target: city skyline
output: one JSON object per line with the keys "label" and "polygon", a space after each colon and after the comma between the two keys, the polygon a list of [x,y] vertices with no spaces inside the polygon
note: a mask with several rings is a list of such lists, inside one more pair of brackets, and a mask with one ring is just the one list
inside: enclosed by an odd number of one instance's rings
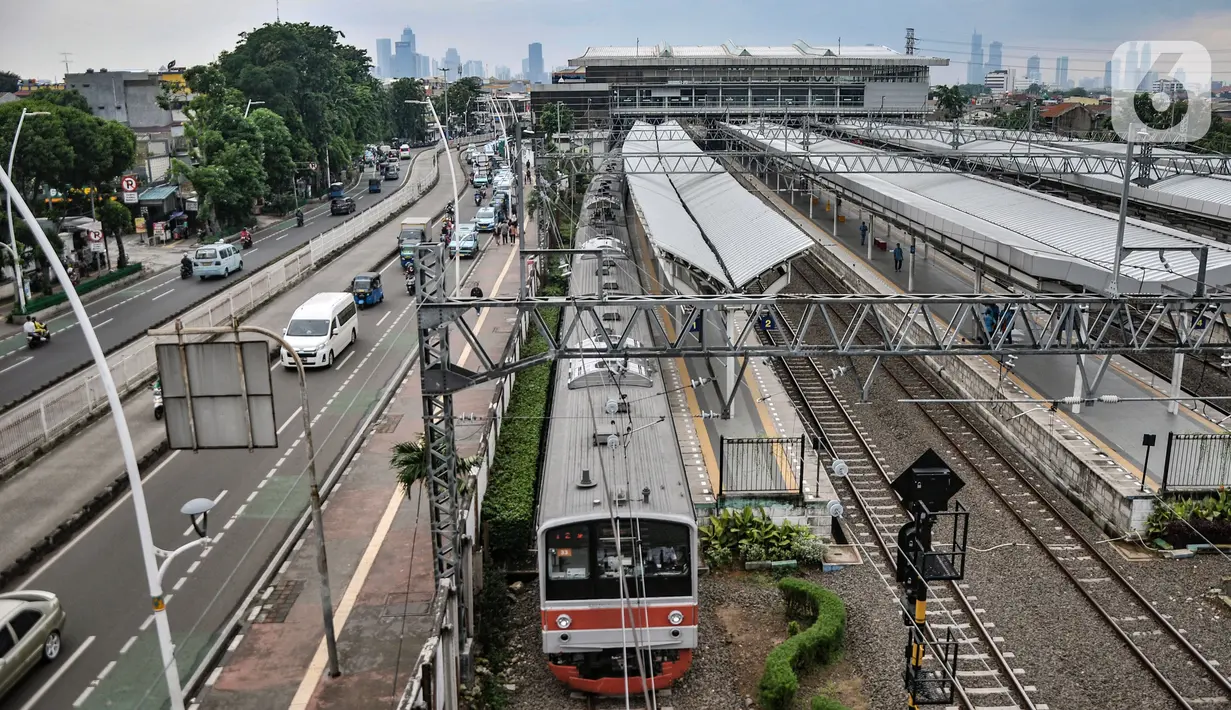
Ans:
{"label": "city skyline", "polygon": [[[984,65],[992,65],[990,41],[1002,42],[1002,66],[1024,74],[1026,59],[1038,53],[1048,71],[1057,56],[1070,56],[1069,77],[1100,76],[1115,47],[1128,40],[1194,40],[1216,49],[1231,47],[1231,9],[1224,0],[1190,0],[1181,18],[1157,3],[1123,0],[1121,12],[1110,14],[1096,8],[1044,0],[1028,8],[991,7],[973,0],[918,4],[901,0],[881,0],[854,7],[822,8],[795,0],[785,0],[775,11],[719,0],[723,13],[696,13],[694,3],[671,5],[632,0],[618,8],[600,8],[583,20],[558,0],[527,0],[523,11],[501,19],[501,31],[490,36],[436,31],[455,24],[457,13],[488,17],[498,7],[488,0],[458,0],[447,7],[416,7],[417,53],[438,59],[452,45],[465,57],[481,57],[488,66],[519,67],[531,40],[544,45],[544,69],[565,64],[588,46],[670,43],[679,45],[733,42],[750,45],[788,45],[799,39],[819,44],[880,44],[902,52],[905,26],[916,27],[918,53],[951,60],[932,73],[933,83],[963,83],[970,60],[970,28],[976,27],[983,38]],[[60,52],[72,52],[70,70],[76,72],[91,68],[155,70],[174,58],[181,67],[201,64],[234,47],[241,33],[274,20],[274,7],[230,0],[183,8],[179,19],[195,27],[193,43],[161,30],[161,19],[140,13],[117,13],[101,5],[81,5],[71,0],[45,0],[41,3],[8,3],[0,11],[2,25],[24,28],[0,43],[0,66],[29,78],[60,79],[66,70]],[[376,40],[390,35],[389,17],[405,11],[403,3],[373,0],[363,12],[314,4],[282,7],[282,21],[331,25],[346,35],[345,42],[364,48],[377,64]],[[1214,52],[1216,77],[1231,78],[1231,52]],[[66,27],[43,21],[58,12],[81,20]],[[800,28],[826,26],[824,35]],[[1059,26],[1051,20],[1060,14],[1069,19]],[[99,42],[97,33],[117,40]]]}
{"label": "city skyline", "polygon": [[454,78],[459,76],[503,79],[521,78],[534,82],[550,82],[550,74],[545,68],[542,44],[536,42],[528,45],[528,57],[522,60],[522,72],[515,76],[507,66],[488,63],[481,59],[466,59],[456,47],[448,47],[441,58],[430,58],[426,55],[417,52],[417,40],[412,28],[407,25],[399,39],[376,38],[374,76],[386,79],[409,78],[423,78],[442,75],[447,70]]}

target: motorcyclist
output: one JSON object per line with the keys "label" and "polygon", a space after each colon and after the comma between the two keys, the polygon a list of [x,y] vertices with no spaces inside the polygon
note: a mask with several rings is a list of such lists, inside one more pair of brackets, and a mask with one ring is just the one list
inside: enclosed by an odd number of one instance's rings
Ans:
{"label": "motorcyclist", "polygon": [[37,327],[34,320],[33,316],[28,316],[23,324],[23,330],[27,337],[29,338],[35,335],[37,331]]}
{"label": "motorcyclist", "polygon": [[296,208],[295,215],[298,227],[302,227],[305,221],[304,214],[301,208]]}
{"label": "motorcyclist", "polygon": [[185,253],[180,263],[182,271],[183,269],[191,273],[194,267],[193,261],[187,253]]}
{"label": "motorcyclist", "polygon": [[481,190],[474,193],[474,201],[476,206],[479,206],[481,204],[482,196]]}

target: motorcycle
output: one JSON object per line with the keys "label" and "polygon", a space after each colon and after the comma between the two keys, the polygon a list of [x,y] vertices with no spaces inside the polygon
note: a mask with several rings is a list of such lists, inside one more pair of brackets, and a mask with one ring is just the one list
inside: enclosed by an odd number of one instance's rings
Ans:
{"label": "motorcycle", "polygon": [[474,200],[476,207],[480,205],[481,203],[482,198],[481,194],[476,192],[474,195]]}
{"label": "motorcycle", "polygon": [[37,348],[45,343],[49,343],[51,339],[51,333],[46,327],[41,325],[36,327],[35,332],[27,335],[27,347],[32,350]]}
{"label": "motorcycle", "polygon": [[191,278],[193,273],[193,269],[192,265],[182,263],[180,267],[180,279],[186,279]]}
{"label": "motorcycle", "polygon": [[451,217],[455,214],[455,210],[453,202],[450,202],[446,209],[446,214]]}
{"label": "motorcycle", "polygon": [[243,249],[247,249],[251,247],[253,243],[253,241],[250,233],[241,234],[240,240],[241,248]]}
{"label": "motorcycle", "polygon": [[152,385],[152,394],[154,406],[154,416],[156,420],[161,420],[164,413],[164,405],[162,389],[158,384]]}
{"label": "motorcycle", "polygon": [[297,227],[303,228],[305,221],[304,216],[302,212],[297,212],[296,215]]}
{"label": "motorcycle", "polygon": [[413,296],[416,291],[415,273],[407,271],[405,282],[408,295]]}

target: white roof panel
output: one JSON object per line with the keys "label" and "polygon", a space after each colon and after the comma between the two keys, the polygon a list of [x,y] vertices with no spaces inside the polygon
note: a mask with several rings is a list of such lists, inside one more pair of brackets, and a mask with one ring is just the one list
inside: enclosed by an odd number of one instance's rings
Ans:
{"label": "white roof panel", "polygon": [[[715,161],[706,159],[714,172],[667,173],[662,161],[657,164],[664,174],[632,174],[627,177],[634,196],[647,221],[647,230],[657,245],[733,289],[739,289],[765,271],[814,246],[811,238],[782,215],[751,194]],[[655,127],[639,121],[631,130],[624,144],[625,154],[652,155],[659,153],[703,153],[674,121]]]}
{"label": "white roof panel", "polygon": [[[1116,238],[1117,215],[991,180],[958,173],[865,174],[832,172],[827,178],[890,210],[941,232],[971,248],[1040,278],[1061,281],[1101,291],[1108,287]],[[1123,259],[1121,292],[1158,292],[1167,287],[1191,293],[1199,262],[1189,249],[1209,247],[1207,283],[1221,286],[1231,283],[1231,246],[1155,224],[1129,218],[1125,233],[1125,247],[1178,248],[1187,251],[1167,252],[1165,265],[1156,251],[1133,252]],[[772,151],[800,156],[810,155],[812,164],[821,170],[827,169],[824,153],[879,152],[874,149],[813,136],[807,149],[801,145],[801,131],[788,132],[786,142],[778,128],[730,127]]]}

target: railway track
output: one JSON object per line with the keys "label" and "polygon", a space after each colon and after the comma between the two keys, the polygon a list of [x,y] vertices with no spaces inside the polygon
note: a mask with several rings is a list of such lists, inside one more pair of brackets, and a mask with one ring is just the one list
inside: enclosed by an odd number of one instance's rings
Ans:
{"label": "railway track", "polygon": [[[1158,611],[1045,496],[1038,485],[1046,485],[1025,461],[984,434],[971,412],[958,405],[942,403],[917,406],[970,468],[978,474],[1002,505],[1145,669],[1181,708],[1231,707],[1231,682]],[[821,368],[812,360],[793,358],[778,364],[801,412],[852,470],[845,482],[871,526],[878,546],[891,566],[894,535],[908,515],[888,486],[890,474],[879,464],[858,424]],[[965,688],[965,697],[975,695],[980,706],[1006,705],[986,696],[1001,693],[1020,707],[1037,708],[972,608],[959,583],[949,585],[961,608],[944,610],[956,618],[964,616],[980,638],[962,646],[963,655],[976,659],[985,652],[997,664],[999,674],[957,678]],[[884,372],[913,399],[944,398],[945,388],[913,358],[890,358],[881,364]],[[815,266],[801,261],[794,272],[814,292],[835,292],[833,285]],[[793,337],[794,321],[790,313],[779,313],[786,337]]]}

